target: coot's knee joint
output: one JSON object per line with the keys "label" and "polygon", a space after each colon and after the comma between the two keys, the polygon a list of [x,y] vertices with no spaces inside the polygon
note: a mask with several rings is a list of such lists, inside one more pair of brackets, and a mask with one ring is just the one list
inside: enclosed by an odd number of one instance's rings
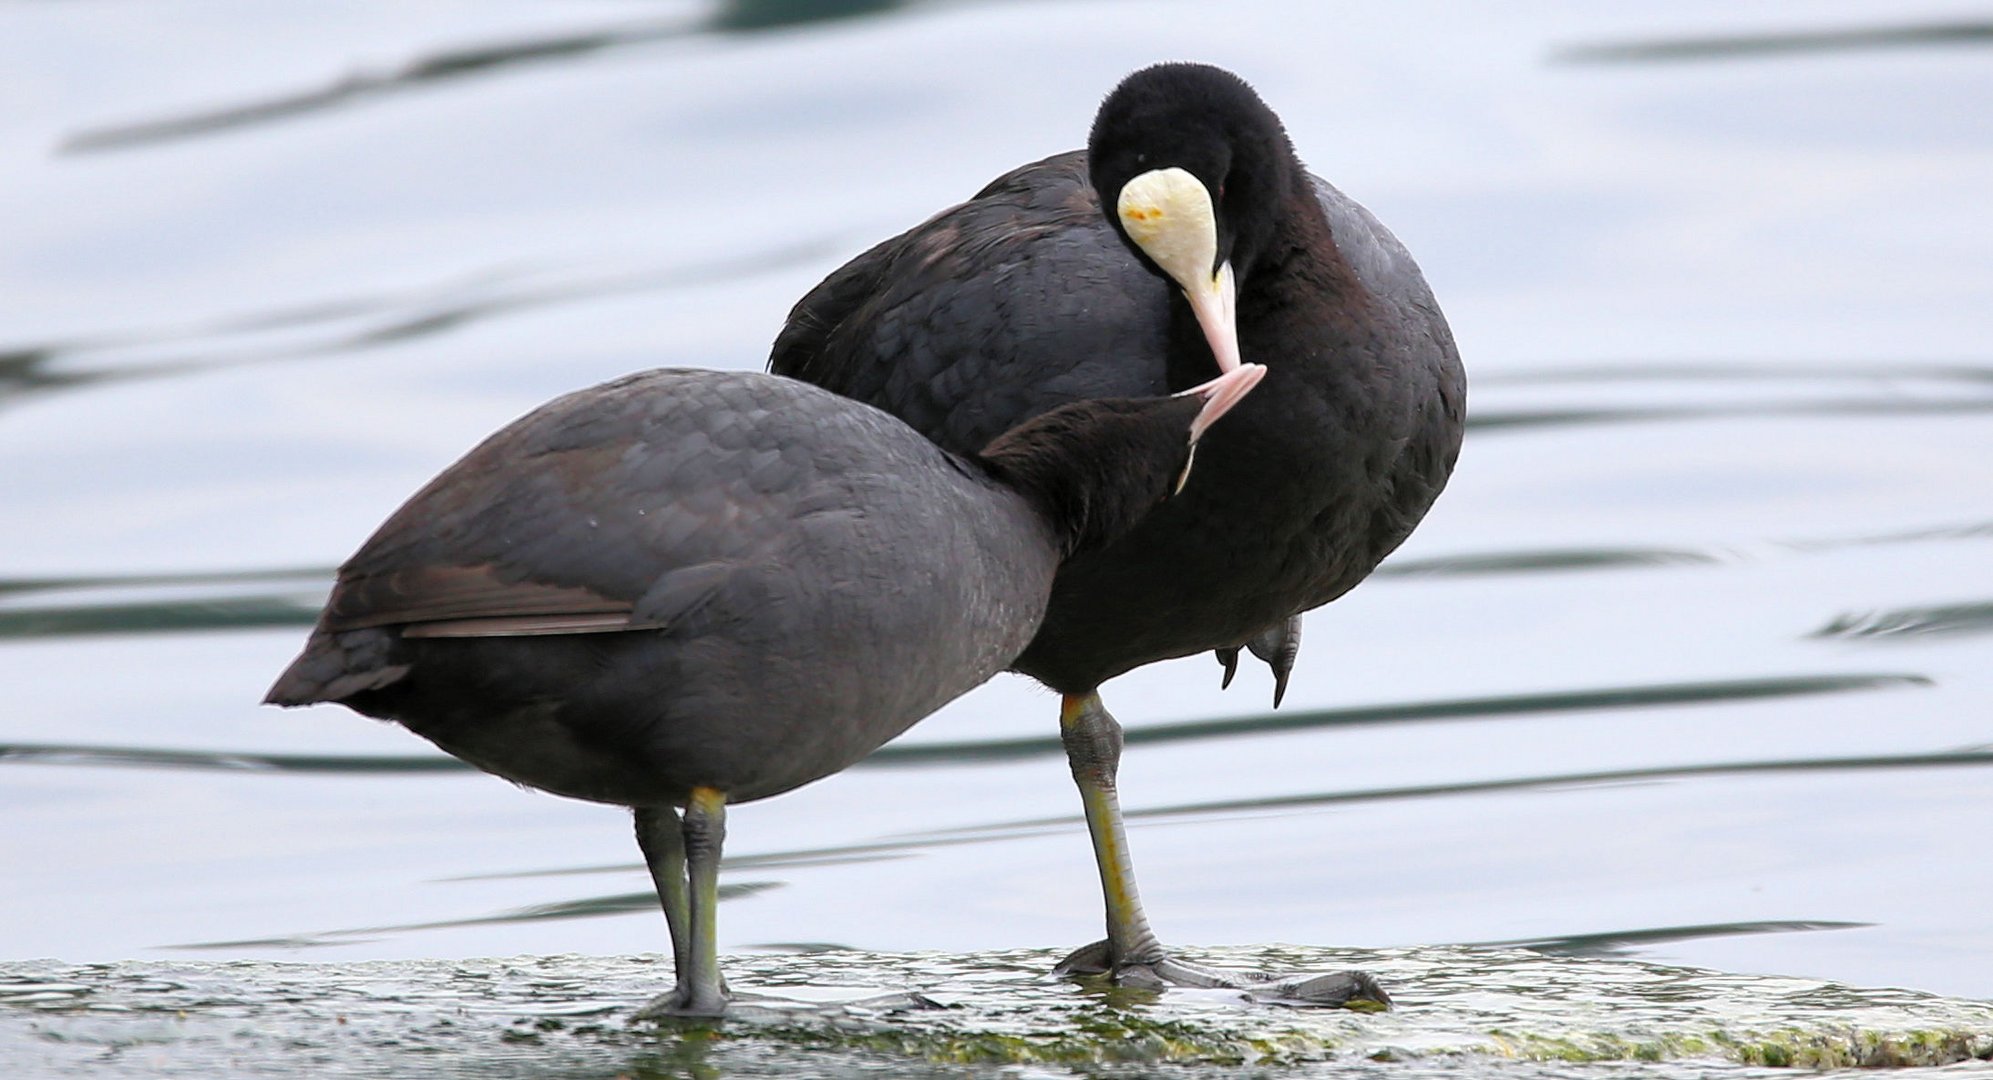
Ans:
{"label": "coot's knee joint", "polygon": [[692,789],[683,815],[683,837],[688,854],[719,850],[725,839],[725,794],[716,789],[701,787]]}
{"label": "coot's knee joint", "polygon": [[1063,699],[1061,715],[1061,737],[1074,777],[1112,783],[1117,770],[1123,741],[1122,728],[1100,702],[1096,693],[1082,697],[1069,695]]}

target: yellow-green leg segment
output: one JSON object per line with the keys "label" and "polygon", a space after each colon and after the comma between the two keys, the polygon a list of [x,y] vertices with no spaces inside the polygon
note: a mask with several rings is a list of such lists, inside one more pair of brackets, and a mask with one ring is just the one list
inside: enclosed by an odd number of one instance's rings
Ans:
{"label": "yellow-green leg segment", "polygon": [[688,993],[687,965],[691,949],[690,932],[689,894],[684,843],[679,816],[673,807],[666,805],[635,808],[636,836],[665,915],[672,947],[676,980],[674,995],[680,997]]}
{"label": "yellow-green leg segment", "polygon": [[1164,950],[1149,925],[1140,900],[1118,799],[1117,776],[1123,737],[1119,723],[1105,710],[1096,693],[1083,696],[1069,695],[1062,699],[1061,732],[1075,784],[1079,789],[1100,876],[1106,912],[1107,939],[1073,953],[1059,966],[1060,973],[1113,973],[1118,981],[1148,982],[1149,965],[1164,958]]}
{"label": "yellow-green leg segment", "polygon": [[725,994],[718,969],[717,940],[718,872],[725,831],[725,795],[713,788],[694,788],[685,811],[683,830],[687,855],[691,934],[687,968],[688,994],[685,1015],[716,1016],[725,1010]]}
{"label": "yellow-green leg segment", "polygon": [[676,985],[673,992],[650,1002],[639,1012],[639,1016],[718,1017],[725,1011],[726,991],[719,973],[717,952],[718,871],[725,834],[725,794],[714,788],[693,788],[681,819],[671,807],[637,809],[637,834],[664,909],[673,945]]}
{"label": "yellow-green leg segment", "polygon": [[1062,701],[1061,731],[1071,770],[1081,795],[1103,889],[1108,938],[1073,952],[1056,969],[1057,974],[1109,974],[1118,984],[1153,987],[1240,988],[1261,996],[1295,1002],[1337,1005],[1359,1002],[1388,1006],[1389,997],[1370,975],[1358,971],[1291,978],[1261,975],[1222,973],[1172,958],[1151,929],[1140,901],[1118,799],[1117,776],[1123,737],[1121,728],[1095,694],[1065,696]]}

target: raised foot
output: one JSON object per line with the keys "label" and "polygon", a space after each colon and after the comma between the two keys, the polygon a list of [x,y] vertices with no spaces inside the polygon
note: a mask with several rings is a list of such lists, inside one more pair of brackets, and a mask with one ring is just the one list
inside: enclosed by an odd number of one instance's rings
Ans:
{"label": "raised foot", "polygon": [[1366,972],[1348,971],[1317,975],[1286,976],[1254,972],[1223,972],[1182,961],[1163,953],[1137,960],[1116,960],[1109,941],[1099,941],[1072,952],[1053,969],[1056,976],[1109,975],[1116,985],[1161,990],[1173,986],[1189,988],[1242,990],[1254,999],[1286,1004],[1350,1008],[1366,1012],[1390,1009],[1392,999],[1375,978]]}
{"label": "raised foot", "polygon": [[[1300,646],[1303,619],[1297,614],[1282,623],[1268,628],[1248,641],[1244,646],[1257,658],[1266,663],[1274,676],[1273,705],[1278,708],[1284,697]],[[1224,671],[1220,689],[1228,689],[1237,673],[1241,646],[1215,649],[1215,654]]]}

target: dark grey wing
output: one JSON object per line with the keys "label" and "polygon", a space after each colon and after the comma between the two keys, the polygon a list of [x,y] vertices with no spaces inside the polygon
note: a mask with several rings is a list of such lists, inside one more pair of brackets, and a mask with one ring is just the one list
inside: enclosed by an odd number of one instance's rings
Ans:
{"label": "dark grey wing", "polygon": [[1129,253],[1104,220],[1087,177],[1084,153],[1070,152],[1022,167],[994,181],[975,197],[866,252],[827,278],[796,305],[771,351],[770,369],[880,407],[952,451],[969,454],[1021,421],[1060,404],[1085,398],[1151,395],[1166,392],[1165,355],[1169,305],[1167,286]]}
{"label": "dark grey wing", "polygon": [[755,375],[662,371],[642,373],[558,399],[493,436],[415,495],[343,566],[320,628],[328,632],[397,625],[410,637],[514,635],[657,628],[688,615],[725,586],[735,570],[774,556],[791,515],[809,512],[817,466],[806,439],[785,441],[778,434],[799,425],[766,423],[769,413],[797,409],[793,387]]}
{"label": "dark grey wing", "polygon": [[844,351],[831,351],[831,338],[862,307],[887,286],[900,252],[924,230],[925,225],[882,241],[840,267],[797,301],[771,347],[768,371],[839,392],[858,375],[859,359]]}

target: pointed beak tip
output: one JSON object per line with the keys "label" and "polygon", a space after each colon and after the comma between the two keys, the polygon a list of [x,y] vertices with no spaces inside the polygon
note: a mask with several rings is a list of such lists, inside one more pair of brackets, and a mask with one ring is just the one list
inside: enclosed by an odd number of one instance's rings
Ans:
{"label": "pointed beak tip", "polygon": [[1264,365],[1255,363],[1241,365],[1221,376],[1183,393],[1200,395],[1205,403],[1191,424],[1190,441],[1193,446],[1215,422],[1226,414],[1264,378],[1267,370]]}
{"label": "pointed beak tip", "polygon": [[1184,293],[1222,375],[1240,368],[1241,360],[1236,321],[1236,278],[1230,263],[1226,262],[1212,275],[1208,287],[1186,288]]}

